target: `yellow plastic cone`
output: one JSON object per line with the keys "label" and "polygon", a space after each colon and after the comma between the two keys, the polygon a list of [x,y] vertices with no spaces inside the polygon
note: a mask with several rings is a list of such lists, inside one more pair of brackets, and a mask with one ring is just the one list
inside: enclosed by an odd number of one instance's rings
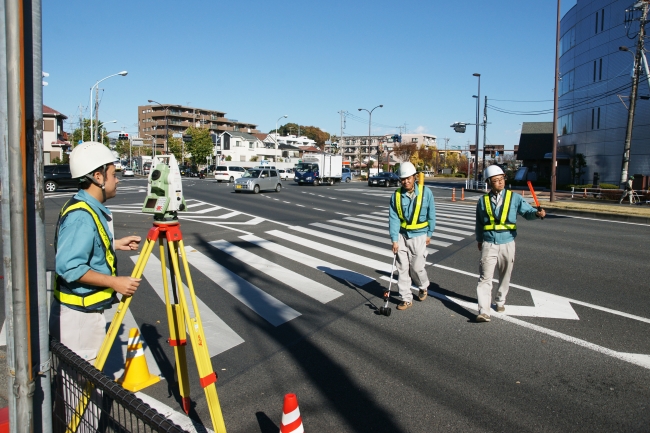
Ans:
{"label": "yellow plastic cone", "polygon": [[136,392],[156,383],[160,381],[159,377],[150,373],[146,362],[139,332],[137,328],[132,328],[130,331],[127,349],[127,356],[124,373],[121,378],[117,380],[124,388],[132,392]]}

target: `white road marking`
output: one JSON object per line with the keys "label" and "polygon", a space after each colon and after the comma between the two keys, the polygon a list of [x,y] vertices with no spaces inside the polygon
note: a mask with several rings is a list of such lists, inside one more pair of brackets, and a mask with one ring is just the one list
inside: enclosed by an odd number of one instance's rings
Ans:
{"label": "white road marking", "polygon": [[141,392],[136,392],[135,395],[145,403],[154,409],[159,413],[189,433],[214,433],[214,431],[206,427],[198,422],[193,420],[183,413],[178,412],[161,402]]}
{"label": "white road marking", "polygon": [[337,265],[327,262],[317,257],[299,252],[292,248],[289,248],[284,246],[253,235],[247,235],[239,237],[247,241],[302,264],[321,271],[325,273],[359,286],[362,286],[375,280],[372,278]]}
{"label": "white road marking", "polygon": [[306,207],[304,205],[296,204],[296,206],[302,207]]}
{"label": "white road marking", "polygon": [[317,208],[313,208],[313,210],[321,211],[325,211],[325,210]]}
{"label": "white road marking", "polygon": [[260,271],[286,285],[324,304],[325,304],[342,295],[342,293],[297,273],[230,243],[224,240],[209,242],[210,245],[230,255],[248,265]]}
{"label": "white road marking", "polygon": [[[207,343],[211,356],[215,356],[228,350],[244,342],[244,340],[234,331],[209,307],[197,296],[196,297]],[[161,264],[158,258],[152,254],[149,258],[143,274],[164,305],[165,299],[161,268]],[[194,314],[192,304],[188,301],[188,307],[190,314]],[[167,268],[167,278],[169,283],[171,280],[171,274]],[[130,257],[134,263],[137,262],[138,256]],[[183,288],[188,295],[189,290],[184,283]]]}
{"label": "white road marking", "polygon": [[190,246],[186,246],[185,248],[188,261],[206,276],[231,295],[254,312],[274,326],[278,326],[300,316],[300,313],[237,275],[228,269],[222,266]]}
{"label": "white road marking", "polygon": [[352,240],[351,239],[333,235],[319,231],[300,226],[292,226],[291,229],[317,237],[325,239],[348,246],[376,254],[392,258],[393,254],[391,248],[381,248],[365,243]]}
{"label": "white road marking", "polygon": [[[347,221],[333,220],[329,220],[326,222],[347,226],[345,227],[355,228],[361,230],[369,231],[375,233],[385,234],[389,233],[388,228],[382,229],[374,227],[369,227],[366,225],[354,224]],[[431,240],[430,243],[431,245],[435,245],[443,247],[447,247],[453,244],[441,241]]]}
{"label": "white road marking", "polygon": [[[352,217],[346,217],[345,220],[355,221],[377,226],[387,226],[387,223],[385,222],[364,219]],[[438,233],[432,233],[432,237],[447,239],[455,241],[459,241],[463,240],[463,238],[455,236]]]}
{"label": "white road marking", "polygon": [[335,214],[347,216],[350,216],[350,214],[343,213],[341,212],[335,212]]}

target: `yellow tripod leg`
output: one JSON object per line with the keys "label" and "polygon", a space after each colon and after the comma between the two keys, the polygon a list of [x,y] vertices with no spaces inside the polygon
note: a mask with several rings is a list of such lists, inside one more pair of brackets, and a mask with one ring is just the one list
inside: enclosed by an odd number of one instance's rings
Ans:
{"label": "yellow tripod leg", "polygon": [[[132,298],[131,296],[122,296],[121,300],[107,332],[107,334],[100,348],[94,363],[95,368],[101,371],[104,366],[130,303]],[[85,387],[66,430],[70,432],[76,432],[87,407],[93,386],[89,382]],[[146,239],[145,244],[131,275],[134,278],[140,278],[152,251],[155,240]]]}
{"label": "yellow tripod leg", "polygon": [[[179,392],[182,402],[183,409],[188,415],[191,408],[190,391],[188,374],[187,369],[186,346],[187,337],[185,323],[181,308],[178,304],[178,292],[183,290],[182,282],[180,276],[175,271],[173,267],[170,271],[172,280],[172,288],[174,296],[174,302],[172,303],[167,282],[167,276],[166,257],[162,238],[160,238],[160,253],[166,306],[170,336],[169,344],[174,347],[177,374],[179,386]],[[173,264],[173,257],[178,255],[176,249],[175,242],[168,242],[168,249]]]}
{"label": "yellow tripod leg", "polygon": [[[184,314],[189,325],[189,334],[197,364],[201,385],[204,389],[208,406],[213,424],[214,431],[217,433],[226,433],[226,429],[219,401],[215,383],[216,381],[216,374],[212,367],[211,360],[207,346],[199,311],[189,267],[186,256],[182,239],[178,241],[179,247],[195,318],[190,316],[186,297],[181,285],[179,292],[179,298]],[[177,274],[180,272],[177,254],[172,256],[172,262],[174,269]]]}

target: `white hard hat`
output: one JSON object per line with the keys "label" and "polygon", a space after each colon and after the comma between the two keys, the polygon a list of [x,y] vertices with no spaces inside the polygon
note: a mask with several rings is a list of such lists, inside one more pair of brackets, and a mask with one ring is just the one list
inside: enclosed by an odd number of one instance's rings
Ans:
{"label": "white hard hat", "polygon": [[414,166],[411,162],[405,162],[400,165],[399,176],[401,178],[405,178],[410,176],[416,174],[416,170]]}
{"label": "white hard hat", "polygon": [[486,168],[484,173],[484,177],[487,179],[497,175],[503,175],[505,174],[501,168],[497,165],[491,165]]}
{"label": "white hard hat", "polygon": [[113,163],[117,159],[109,149],[103,143],[92,142],[85,142],[75,147],[70,154],[70,169],[72,178],[80,178],[92,172],[96,169],[108,164]]}

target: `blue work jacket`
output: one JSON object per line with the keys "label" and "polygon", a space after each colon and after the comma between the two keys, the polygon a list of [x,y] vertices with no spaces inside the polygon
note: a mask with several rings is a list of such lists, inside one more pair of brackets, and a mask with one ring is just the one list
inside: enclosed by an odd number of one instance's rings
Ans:
{"label": "blue work jacket", "polygon": [[[486,211],[484,200],[484,196],[478,200],[476,211],[476,218],[475,233],[477,242],[487,242],[495,244],[505,244],[514,241],[517,234],[517,230],[511,230],[497,231],[491,230],[485,231],[484,226],[490,224],[490,219]],[[506,221],[507,224],[516,224],[517,215],[520,215],[529,220],[535,219],[537,210],[524,200],[522,196],[513,192]],[[502,205],[495,212],[495,207],[490,199],[490,203],[496,222],[500,221],[504,209],[505,195],[505,189],[500,192],[502,199]]]}
{"label": "blue work jacket", "polygon": [[[66,281],[70,289],[77,294],[81,295],[97,290],[97,286],[88,286],[76,281],[90,270],[111,276],[111,271],[106,260],[106,256],[97,227],[91,215],[83,211],[76,211],[68,214],[59,227],[56,258],[55,259],[56,273]],[[114,236],[108,222],[112,217],[111,211],[84,190],[80,190],[73,198],[86,202],[96,213],[111,241],[113,243]]]}
{"label": "blue work jacket", "polygon": [[[389,231],[392,242],[398,242],[400,232],[407,238],[413,238],[424,235],[430,238],[435,229],[435,208],[434,197],[430,189],[426,185],[423,189],[424,197],[417,222],[421,222],[428,221],[428,226],[420,229],[409,230],[403,229],[397,212],[395,193],[391,197],[389,213]],[[417,197],[419,194],[419,188],[417,183],[414,188],[415,194],[411,200],[407,195],[404,188],[401,189],[401,202],[403,215],[406,220],[410,221],[415,209]]]}

